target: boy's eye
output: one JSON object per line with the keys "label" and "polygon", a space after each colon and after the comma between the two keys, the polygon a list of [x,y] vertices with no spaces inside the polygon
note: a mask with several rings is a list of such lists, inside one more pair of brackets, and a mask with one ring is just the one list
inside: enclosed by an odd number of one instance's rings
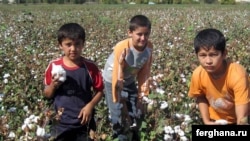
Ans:
{"label": "boy's eye", "polygon": [[148,33],[137,33],[138,36],[148,36],[150,34]]}
{"label": "boy's eye", "polygon": [[208,55],[205,54],[199,54],[200,57],[204,57]]}
{"label": "boy's eye", "polygon": [[214,54],[209,54],[210,57],[215,57],[219,55],[216,53],[212,53]]}
{"label": "boy's eye", "polygon": [[72,46],[72,43],[71,43],[64,44],[68,47]]}

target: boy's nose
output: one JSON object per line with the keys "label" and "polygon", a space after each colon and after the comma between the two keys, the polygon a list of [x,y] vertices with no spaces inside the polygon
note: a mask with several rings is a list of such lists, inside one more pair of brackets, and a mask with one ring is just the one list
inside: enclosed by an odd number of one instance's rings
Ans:
{"label": "boy's nose", "polygon": [[211,64],[212,63],[212,59],[210,57],[206,57],[205,61],[207,64]]}
{"label": "boy's nose", "polygon": [[71,50],[75,50],[76,48],[75,44],[74,46],[73,44],[71,47]]}

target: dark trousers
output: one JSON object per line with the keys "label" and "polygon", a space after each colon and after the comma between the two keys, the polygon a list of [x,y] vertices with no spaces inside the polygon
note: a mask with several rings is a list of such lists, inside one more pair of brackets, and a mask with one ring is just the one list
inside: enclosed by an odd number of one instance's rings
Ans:
{"label": "dark trousers", "polygon": [[62,134],[55,139],[54,141],[93,141],[89,136],[89,135],[86,131],[78,129],[72,129],[74,130],[67,131]]}

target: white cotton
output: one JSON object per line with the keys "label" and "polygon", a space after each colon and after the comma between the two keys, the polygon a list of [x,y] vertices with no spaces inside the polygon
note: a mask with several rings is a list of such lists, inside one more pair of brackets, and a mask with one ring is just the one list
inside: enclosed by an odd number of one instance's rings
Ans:
{"label": "white cotton", "polygon": [[185,135],[184,131],[180,130],[179,129],[178,133],[180,136],[184,136]]}
{"label": "white cotton", "polygon": [[4,80],[5,85],[6,84],[8,83],[8,79],[6,77]]}
{"label": "white cotton", "polygon": [[23,124],[21,128],[22,130],[26,130],[27,126],[26,124]]}
{"label": "white cotton", "polygon": [[160,109],[162,109],[162,110],[167,108],[168,107],[168,103],[166,101],[162,101],[161,104]]}
{"label": "white cotton", "polygon": [[53,62],[52,65],[52,73],[51,71],[52,75],[56,75],[54,76],[59,78],[59,82],[60,81],[64,82],[66,79],[66,72],[62,66],[60,65],[55,65]]}
{"label": "white cotton", "polygon": [[41,126],[37,126],[37,128],[36,135],[40,137],[43,137],[45,134],[45,129],[40,127]]}
{"label": "white cotton", "polygon": [[39,122],[37,121],[41,118],[39,116],[35,116],[32,120],[32,122],[37,123]]}
{"label": "white cotton", "polygon": [[35,118],[35,114],[34,116],[33,114],[29,116],[29,119],[32,120]]}
{"label": "white cotton", "polygon": [[25,124],[27,125],[31,123],[31,119],[30,118],[26,118],[24,121],[24,125]]}
{"label": "white cotton", "polygon": [[137,125],[138,124],[134,123],[129,127],[132,128],[133,128],[137,126]]}
{"label": "white cotton", "polygon": [[227,125],[228,123],[228,121],[223,119],[218,119],[220,120],[216,120],[215,123],[217,123],[221,125]]}
{"label": "white cotton", "polygon": [[164,129],[165,133],[168,134],[173,134],[174,132],[174,131],[171,126],[165,126]]}
{"label": "white cotton", "polygon": [[174,129],[175,133],[178,133],[181,129],[179,125],[175,126]]}
{"label": "white cotton", "polygon": [[183,118],[183,114],[176,113],[175,115],[178,119]]}
{"label": "white cotton", "polygon": [[188,141],[188,138],[185,136],[181,136],[180,139],[180,141]]}
{"label": "white cotton", "polygon": [[8,74],[4,74],[3,78],[7,78],[10,77],[10,74],[6,73]]}
{"label": "white cotton", "polygon": [[192,120],[190,116],[188,115],[184,115],[184,121],[186,122],[190,122]]}
{"label": "white cotton", "polygon": [[15,134],[12,130],[11,132],[10,132],[8,137],[11,138],[15,138],[16,135]]}
{"label": "white cotton", "polygon": [[172,141],[173,139],[173,137],[171,135],[167,134],[165,134],[164,137],[164,141]]}
{"label": "white cotton", "polygon": [[143,96],[142,99],[144,102],[149,103],[153,103],[153,100],[152,100],[147,97]]}
{"label": "white cotton", "polygon": [[24,106],[23,109],[25,112],[28,112],[28,106]]}
{"label": "white cotton", "polygon": [[166,92],[164,90],[160,88],[156,88],[156,92],[162,95],[163,94]]}

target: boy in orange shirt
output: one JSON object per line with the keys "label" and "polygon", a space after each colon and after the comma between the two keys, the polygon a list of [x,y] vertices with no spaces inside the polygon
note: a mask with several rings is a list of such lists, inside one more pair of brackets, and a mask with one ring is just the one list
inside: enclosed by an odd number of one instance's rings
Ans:
{"label": "boy in orange shirt", "polygon": [[[138,112],[137,108],[141,109],[142,105],[142,100],[143,96],[147,96],[149,93],[149,83],[150,71],[152,59],[152,52],[153,46],[149,39],[151,31],[151,23],[147,17],[143,15],[136,15],[131,18],[128,31],[129,38],[123,40],[116,44],[113,51],[107,59],[103,73],[103,77],[105,81],[105,91],[104,91],[107,104],[110,112],[113,131],[113,138],[117,138],[121,141],[127,141],[128,137],[126,131],[124,130],[127,125],[131,127],[134,135],[138,133],[135,129],[137,128],[136,120],[138,116]],[[124,107],[128,111],[126,116],[132,121],[128,123],[124,123],[122,119],[124,118],[122,112],[124,112]],[[138,136],[133,136],[133,140],[140,140]]]}
{"label": "boy in orange shirt", "polygon": [[206,125],[231,124],[246,124],[246,119],[248,115],[248,106],[250,94],[249,86],[248,75],[245,69],[240,64],[232,62],[226,60],[227,53],[226,46],[226,41],[224,35],[218,30],[209,28],[201,31],[197,34],[194,40],[194,49],[200,64],[194,71],[192,75],[188,96],[196,98],[203,122]]}

